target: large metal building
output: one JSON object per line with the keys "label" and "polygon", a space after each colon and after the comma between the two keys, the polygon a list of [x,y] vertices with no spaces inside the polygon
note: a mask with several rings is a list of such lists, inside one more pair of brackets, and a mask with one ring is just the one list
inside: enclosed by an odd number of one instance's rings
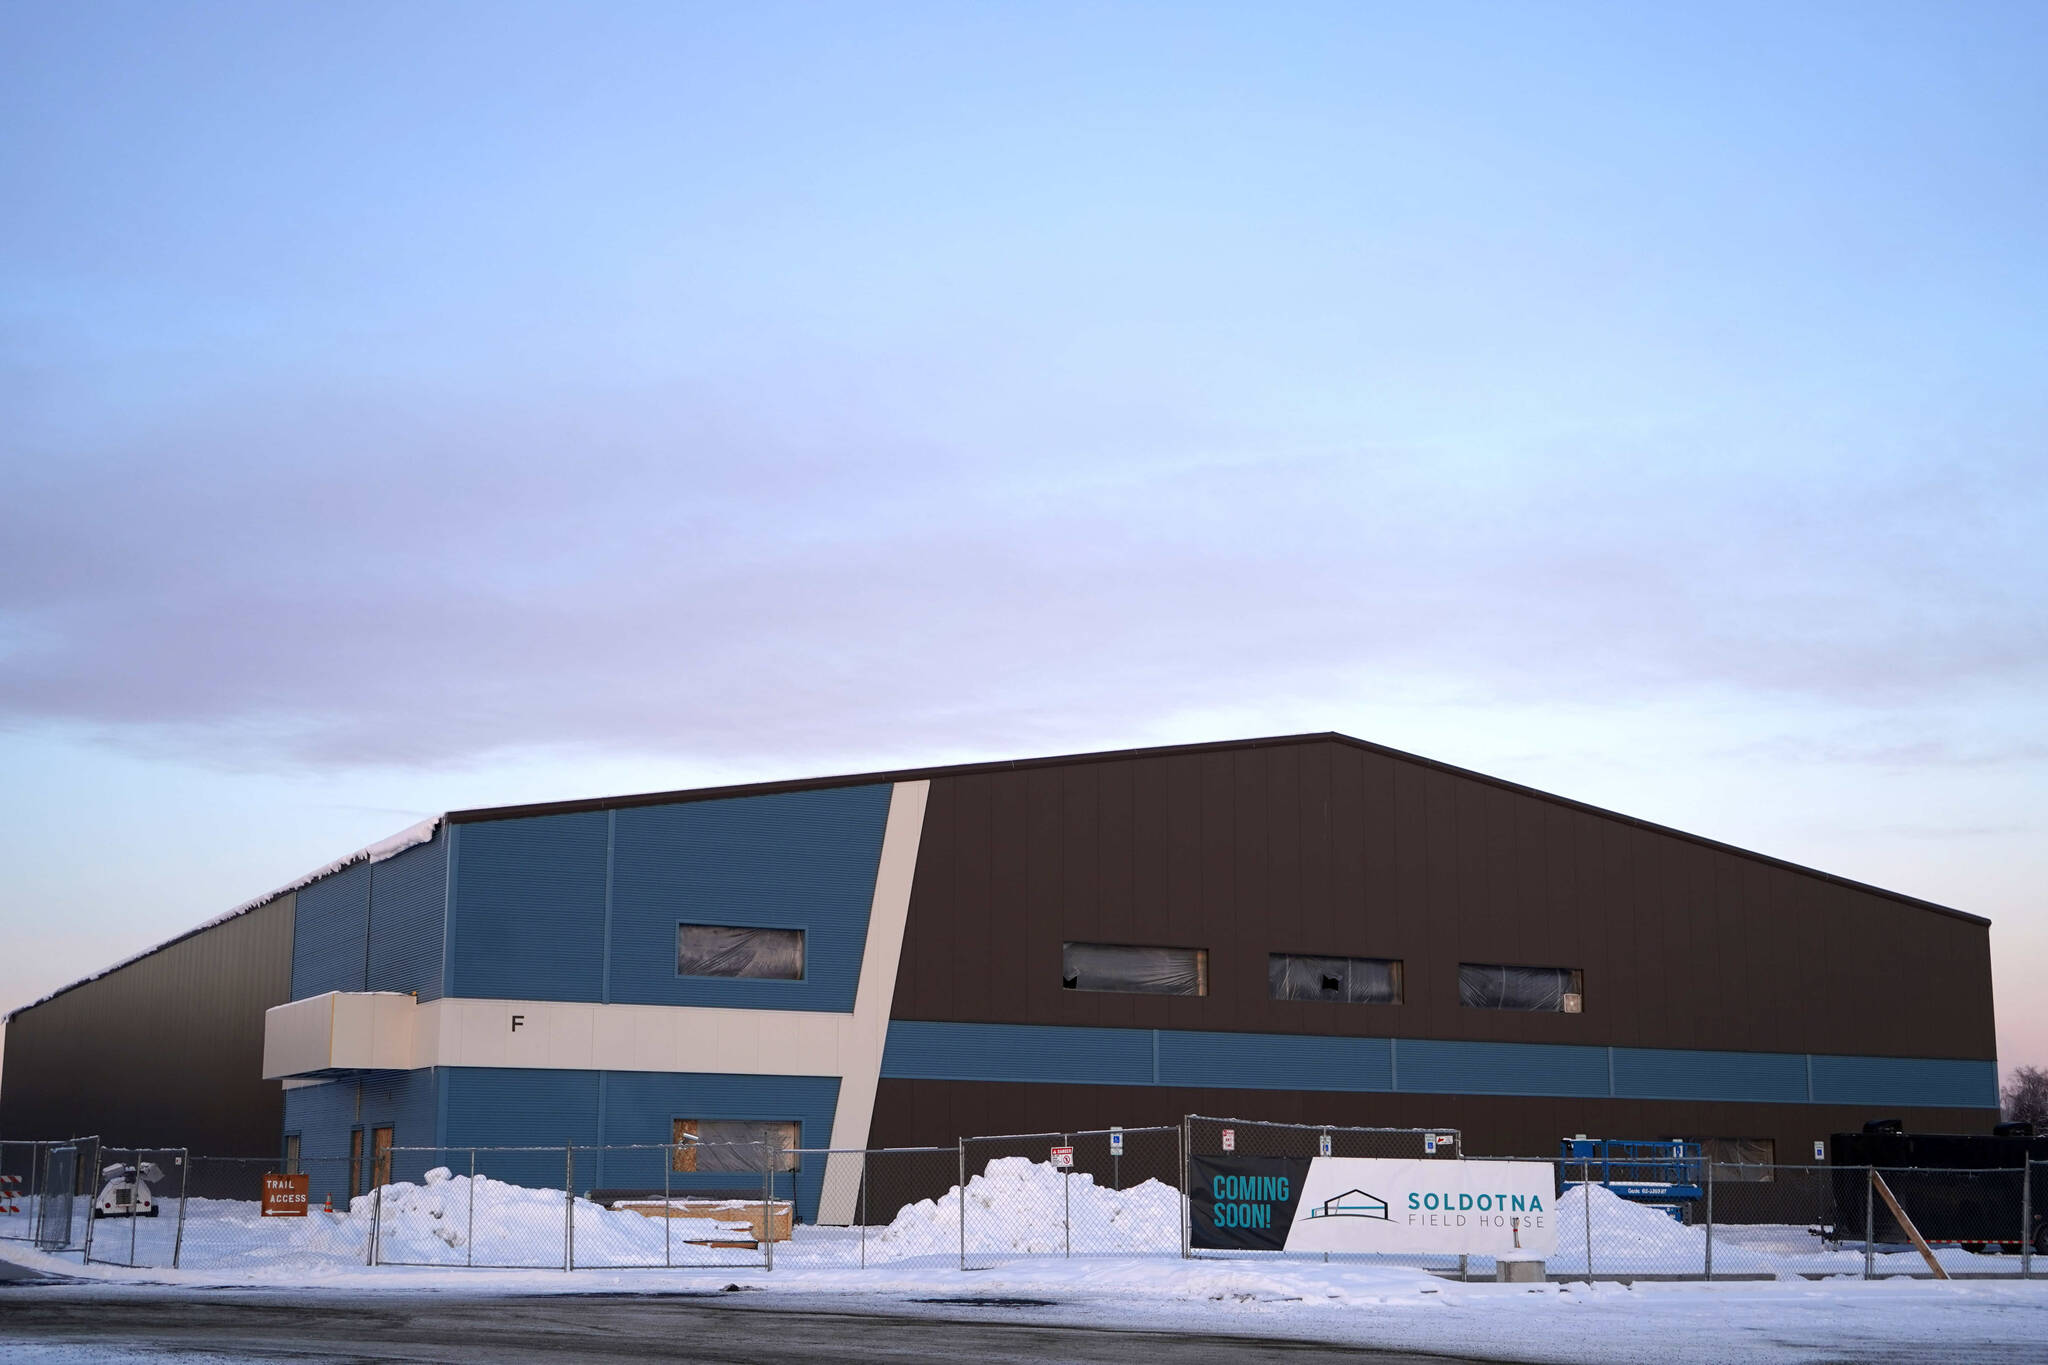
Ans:
{"label": "large metal building", "polygon": [[[0,1137],[98,1135],[110,1142],[309,1157],[410,1146],[654,1144],[767,1127],[810,1148],[951,1143],[957,1136],[1169,1123],[1190,1112],[1340,1124],[1457,1127],[1472,1154],[1547,1155],[1570,1134],[1692,1137],[1783,1163],[1814,1159],[1816,1142],[1881,1113],[1918,1130],[1983,1131],[1996,1119],[1997,1086],[1987,920],[1333,733],[452,813],[11,1016],[0,1083]],[[804,1217],[818,1213],[822,1166],[797,1181]],[[630,1187],[646,1176],[621,1160],[590,1183]]]}

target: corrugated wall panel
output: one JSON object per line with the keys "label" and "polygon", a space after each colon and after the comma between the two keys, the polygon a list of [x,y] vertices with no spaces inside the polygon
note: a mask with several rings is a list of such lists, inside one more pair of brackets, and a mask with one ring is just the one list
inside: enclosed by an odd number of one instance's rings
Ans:
{"label": "corrugated wall panel", "polygon": [[452,1067],[444,1069],[446,1126],[445,1141],[449,1148],[527,1146],[548,1149],[530,1152],[480,1152],[477,1170],[499,1179],[537,1188],[561,1188],[566,1173],[562,1144],[592,1147],[598,1139],[598,1073],[594,1071]]}
{"label": "corrugated wall panel", "polygon": [[1610,1086],[1608,1050],[1601,1048],[1560,1045],[1462,1042],[1402,1038],[1396,1042],[1395,1075],[1397,1089],[1408,1092],[1540,1096],[1607,1096]]}
{"label": "corrugated wall panel", "polygon": [[365,984],[372,864],[356,863],[297,892],[296,930],[292,948],[292,998],[298,999],[333,991],[363,991]]}
{"label": "corrugated wall panel", "polygon": [[599,1001],[602,993],[609,818],[604,811],[465,824],[453,828],[454,875],[447,994],[472,997],[585,1001]]}
{"label": "corrugated wall panel", "polygon": [[[875,785],[634,808],[616,812],[611,885],[609,1000],[624,1003],[852,1011],[892,787]],[[802,929],[805,934],[805,977],[800,981],[687,978],[676,974],[677,927],[680,922]]]}
{"label": "corrugated wall panel", "polygon": [[1995,1106],[1998,1102],[1997,1063],[1989,1061],[1815,1055],[1813,1059],[1813,1099],[1819,1103],[1882,1105],[1959,1106]]}
{"label": "corrugated wall panel", "polygon": [[1614,1094],[1627,1098],[1664,1099],[1671,1098],[1804,1103],[1807,1099],[1807,1066],[1804,1054],[1687,1051],[1616,1048],[1614,1052]]}
{"label": "corrugated wall panel", "polygon": [[992,1080],[1102,1084],[1150,1084],[1154,1077],[1155,1059],[1153,1031],[1015,1025],[943,1024],[893,1020],[888,1029],[882,1071],[884,1076],[927,1079]]}
{"label": "corrugated wall panel", "polygon": [[110,1143],[184,1146],[204,1155],[261,1155],[276,1153],[284,1108],[279,1086],[261,1079],[264,1011],[291,998],[294,897],[287,896],[184,939],[15,1015],[6,1030],[4,1069],[0,1069],[0,1137],[14,1139],[99,1134]]}
{"label": "corrugated wall panel", "polygon": [[434,839],[371,867],[371,880],[366,989],[373,991],[413,991],[424,1001],[442,996],[447,838],[439,833]]}
{"label": "corrugated wall panel", "polygon": [[1375,1091],[1392,1089],[1392,1044],[1386,1039],[1164,1031],[1158,1035],[1158,1084],[1187,1086],[1324,1091]]}

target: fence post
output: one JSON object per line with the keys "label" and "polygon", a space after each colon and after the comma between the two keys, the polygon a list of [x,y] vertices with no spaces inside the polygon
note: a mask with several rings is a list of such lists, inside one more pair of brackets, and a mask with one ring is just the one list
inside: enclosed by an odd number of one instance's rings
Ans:
{"label": "fence post", "polygon": [[860,1224],[860,1267],[865,1269],[865,1245],[868,1216],[869,1185],[870,1179],[868,1167],[869,1152],[864,1149],[861,1153],[861,1175],[859,1220]]}
{"label": "fence post", "polygon": [[189,1149],[182,1149],[179,1154],[178,1163],[181,1173],[177,1228],[174,1235],[172,1268],[177,1269],[180,1264],[183,1231],[185,1226],[186,1210],[192,1167]]}
{"label": "fence post", "polygon": [[[1071,1259],[1071,1184],[1072,1166],[1062,1167],[1063,1183],[1063,1238],[1064,1254],[1066,1258]],[[1070,1146],[1072,1139],[1067,1133],[1061,1133],[1061,1145]]]}
{"label": "fence post", "polygon": [[574,1271],[574,1245],[573,1144],[565,1147],[565,1272]]}
{"label": "fence post", "polygon": [[673,1133],[671,1133],[671,1144],[663,1149],[664,1184],[662,1214],[664,1237],[664,1268],[672,1268],[672,1174],[677,1148],[673,1143]]}
{"label": "fence post", "polygon": [[965,1272],[965,1232],[967,1196],[966,1191],[966,1168],[965,1137],[957,1139],[958,1167],[958,1184],[955,1189],[959,1213],[959,1269]]}
{"label": "fence post", "polygon": [[1582,1201],[1586,1255],[1587,1279],[1589,1286],[1593,1281],[1593,1247],[1590,1212],[1591,1206],[1590,1183],[1590,1164],[1582,1162],[1582,1180],[1580,1185]]}
{"label": "fence post", "polygon": [[1705,1194],[1705,1231],[1704,1278],[1711,1282],[1713,1275],[1714,1182],[1714,1162],[1709,1158],[1705,1163],[1706,1169]]}
{"label": "fence post", "polygon": [[1875,1186],[1874,1167],[1866,1166],[1866,1172],[1864,1277],[1867,1281],[1874,1278],[1874,1220]]}
{"label": "fence post", "polygon": [[142,1164],[141,1149],[136,1149],[131,1155],[130,1169],[132,1173],[130,1179],[133,1187],[130,1192],[129,1217],[131,1236],[129,1267],[134,1268],[139,1242],[139,1223],[137,1209],[137,1199],[142,1190],[142,1180],[140,1169]]}
{"label": "fence post", "polygon": [[476,1182],[476,1149],[472,1148],[470,1152],[468,1194],[465,1239],[465,1267],[474,1267],[474,1221]]}
{"label": "fence post", "polygon": [[2021,1279],[2030,1278],[2034,1237],[2033,1233],[2031,1199],[2031,1172],[2034,1164],[2029,1153],[2023,1157],[2021,1245]]}
{"label": "fence post", "polygon": [[773,1222],[774,1178],[779,1150],[779,1142],[772,1138],[762,1148],[764,1167],[764,1188],[762,1238],[765,1271],[772,1272],[774,1255]]}
{"label": "fence post", "polygon": [[41,1182],[38,1177],[41,1169],[42,1142],[31,1143],[31,1166],[28,1189],[30,1208],[29,1241],[40,1250],[43,1206]]}
{"label": "fence post", "polygon": [[373,1190],[372,1226],[370,1230],[366,1250],[366,1265],[373,1267],[378,1264],[379,1248],[378,1243],[381,1227],[381,1185],[377,1185]]}
{"label": "fence post", "polygon": [[[82,1263],[90,1263],[97,1220],[93,1215],[98,1185],[88,1178],[86,1210],[86,1224],[82,1248]],[[95,1178],[99,1164],[99,1145],[95,1141],[89,1162],[84,1160],[81,1153],[75,1153],[71,1181],[74,1193],[66,1207],[76,1207],[76,1190],[81,1172],[81,1166],[87,1167]],[[67,1248],[70,1238],[70,1228],[68,1224],[65,1230]]]}
{"label": "fence post", "polygon": [[1190,1193],[1191,1171],[1191,1116],[1184,1115],[1178,1135],[1180,1166],[1180,1212],[1181,1254],[1183,1259],[1192,1259]]}

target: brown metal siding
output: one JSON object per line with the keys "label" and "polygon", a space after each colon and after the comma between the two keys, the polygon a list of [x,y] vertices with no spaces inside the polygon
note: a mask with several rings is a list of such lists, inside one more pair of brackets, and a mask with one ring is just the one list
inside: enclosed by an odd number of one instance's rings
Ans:
{"label": "brown metal siding", "polygon": [[[1943,1058],[1994,1058],[1987,927],[1981,922],[1626,820],[1342,741],[1162,753],[934,777],[915,881],[894,1018],[1306,1033]],[[1210,950],[1210,996],[1198,1000],[1062,991],[1059,946],[1067,939],[1199,946]],[[1403,959],[1406,999],[1399,1007],[1269,1001],[1265,955],[1276,950]],[[1586,1009],[1579,1016],[1478,1011],[1458,1004],[1456,978],[1461,960],[1571,966],[1585,971]]]}
{"label": "brown metal siding", "polygon": [[14,1015],[6,1029],[4,1068],[0,1068],[0,1135],[10,1139],[97,1135],[111,1145],[180,1145],[200,1154],[259,1155],[277,1151],[284,1116],[281,1086],[261,1079],[265,1010],[289,998],[295,897],[287,896],[165,948]]}

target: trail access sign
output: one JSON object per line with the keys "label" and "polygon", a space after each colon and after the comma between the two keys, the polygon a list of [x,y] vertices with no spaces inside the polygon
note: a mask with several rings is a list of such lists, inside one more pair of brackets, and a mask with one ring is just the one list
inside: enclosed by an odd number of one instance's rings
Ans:
{"label": "trail access sign", "polygon": [[1071,1146],[1056,1146],[1051,1149],[1051,1163],[1055,1168],[1068,1169],[1072,1168],[1074,1162],[1073,1158],[1074,1150]]}
{"label": "trail access sign", "polygon": [[1548,1256],[1556,1250],[1555,1176],[1549,1163],[1355,1158],[1195,1157],[1191,1161],[1189,1198],[1191,1243],[1197,1249],[1490,1254],[1521,1249]]}
{"label": "trail access sign", "polygon": [[273,1174],[262,1176],[260,1217],[305,1217],[308,1210],[310,1176],[306,1173],[292,1174]]}

